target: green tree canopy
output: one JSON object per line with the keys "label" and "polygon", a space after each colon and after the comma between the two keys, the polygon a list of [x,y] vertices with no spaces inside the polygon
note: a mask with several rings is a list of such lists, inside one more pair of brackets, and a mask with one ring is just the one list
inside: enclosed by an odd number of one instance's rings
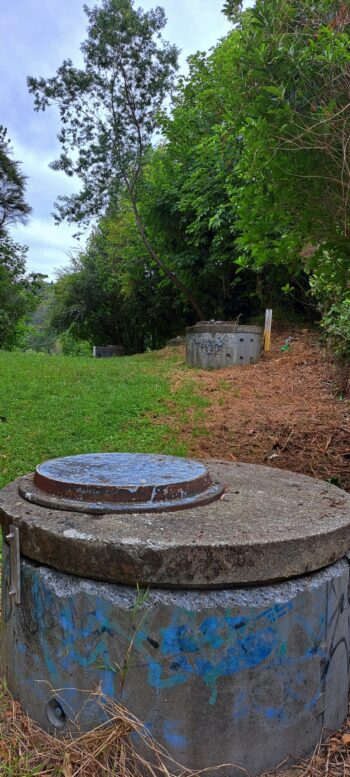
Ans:
{"label": "green tree canopy", "polygon": [[181,303],[176,288],[160,275],[157,265],[150,263],[136,227],[130,203],[125,199],[119,206],[118,212],[103,218],[91,236],[86,249],[72,258],[70,267],[62,273],[55,287],[55,301],[51,323],[58,333],[70,331],[72,335],[95,344],[117,343],[123,345],[127,353],[142,352],[148,347],[156,348],[163,345],[170,336],[182,329],[186,322],[183,316]]}
{"label": "green tree canopy", "polygon": [[116,200],[121,191],[128,193],[139,234],[150,258],[187,298],[199,316],[202,314],[191,291],[167,265],[154,249],[138,207],[138,189],[146,152],[158,127],[159,112],[172,87],[177,68],[177,48],[162,39],[161,34],[166,22],[164,11],[159,7],[149,11],[135,9],[133,0],[102,0],[101,6],[90,9],[84,6],[88,21],[87,37],[81,47],[84,59],[84,68],[75,68],[71,60],[64,61],[53,78],[28,78],[29,91],[34,94],[36,110],[44,110],[53,103],[59,108],[62,126],[59,138],[62,149],[61,157],[51,166],[71,176],[76,174],[82,181],[82,189],[79,194],[61,198],[57,204],[56,218],[82,223],[106,212],[110,202]]}
{"label": "green tree canopy", "polygon": [[24,220],[31,210],[25,199],[25,177],[21,172],[19,163],[13,160],[12,156],[6,128],[0,125],[0,238],[4,234],[7,227]]}
{"label": "green tree canopy", "polygon": [[350,302],[348,281],[350,264],[350,102],[350,13],[348,4],[340,0],[321,0],[316,4],[311,0],[257,0],[255,7],[241,15],[240,24],[231,37],[234,71],[234,106],[230,131],[240,142],[240,157],[235,169],[240,185],[233,184],[232,201],[237,212],[237,226],[241,233],[238,244],[246,256],[242,260],[258,269],[270,263],[288,263],[294,275],[307,272],[324,317],[323,323],[336,334],[336,320],[343,320],[342,331],[350,328]]}
{"label": "green tree canopy", "polygon": [[31,210],[25,199],[25,178],[20,169],[20,164],[13,159],[6,129],[0,125],[0,347],[12,347],[16,342],[18,322],[31,308],[35,304],[34,299],[40,285],[40,280],[38,275],[25,276],[25,268],[26,248],[16,243],[9,234],[8,228],[19,222],[24,222]]}

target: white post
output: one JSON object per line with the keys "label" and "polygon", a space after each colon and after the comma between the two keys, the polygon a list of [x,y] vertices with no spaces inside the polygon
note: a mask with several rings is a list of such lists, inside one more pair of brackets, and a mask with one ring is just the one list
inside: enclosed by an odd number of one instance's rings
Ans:
{"label": "white post", "polygon": [[264,343],[264,351],[266,352],[270,352],[271,342],[272,317],[273,313],[272,309],[267,309],[266,312],[265,320]]}

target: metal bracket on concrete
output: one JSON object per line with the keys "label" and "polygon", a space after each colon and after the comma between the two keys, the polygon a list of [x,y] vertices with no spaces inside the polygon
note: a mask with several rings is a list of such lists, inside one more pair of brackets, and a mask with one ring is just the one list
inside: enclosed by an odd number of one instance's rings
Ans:
{"label": "metal bracket on concrete", "polygon": [[14,598],[15,604],[19,605],[21,602],[21,590],[20,567],[20,546],[19,529],[13,525],[10,526],[10,533],[5,537],[10,546],[10,588],[9,595]]}

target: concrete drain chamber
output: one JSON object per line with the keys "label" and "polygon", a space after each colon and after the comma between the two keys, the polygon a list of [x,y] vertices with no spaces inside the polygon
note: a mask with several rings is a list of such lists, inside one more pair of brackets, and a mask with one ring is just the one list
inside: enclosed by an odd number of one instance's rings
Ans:
{"label": "concrete drain chamber", "polygon": [[97,688],[129,709],[179,762],[195,770],[229,764],[224,774],[239,775],[242,769],[254,775],[273,768],[289,756],[296,758],[308,755],[322,736],[341,727],[346,717],[348,701],[349,605],[350,496],[334,486],[303,476],[254,465],[219,462],[200,463],[166,456],[134,454],[93,454],[53,460],[37,467],[36,472],[9,484],[0,494],[0,517],[3,533],[3,560],[1,658],[8,686],[25,711],[45,729],[59,733],[92,728],[106,719],[106,713],[92,694]]}
{"label": "concrete drain chamber", "polygon": [[204,369],[223,369],[237,365],[254,364],[260,360],[262,348],[263,330],[261,326],[247,325],[239,325],[232,322],[208,321],[198,322],[195,326],[186,329],[186,360],[189,365]]}

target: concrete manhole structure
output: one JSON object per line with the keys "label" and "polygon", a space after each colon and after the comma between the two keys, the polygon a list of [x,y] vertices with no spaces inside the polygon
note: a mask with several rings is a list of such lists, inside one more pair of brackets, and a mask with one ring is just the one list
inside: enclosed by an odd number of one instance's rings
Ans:
{"label": "concrete manhole structure", "polygon": [[125,355],[125,351],[123,347],[119,345],[111,345],[107,346],[93,346],[93,358],[106,358],[121,357]]}
{"label": "concrete manhole structure", "polygon": [[194,326],[186,329],[186,360],[189,365],[205,369],[221,369],[237,365],[252,364],[258,362],[261,356],[263,332],[262,327],[251,325],[240,325],[230,322],[211,321],[207,322],[200,322]]}
{"label": "concrete manhole structure", "polygon": [[259,466],[218,462],[203,463],[156,455],[100,454],[54,460],[39,466],[35,472],[10,484],[0,492],[0,518],[3,531],[2,662],[9,688],[28,713],[46,730],[75,731],[76,718],[85,730],[103,722],[106,714],[91,693],[99,687],[103,695],[119,701],[144,722],[146,729],[186,766],[199,769],[231,764],[224,773],[237,776],[242,768],[254,775],[272,768],[289,756],[301,757],[310,753],[321,736],[339,728],[346,718],[348,701],[349,593],[350,496],[332,485],[303,476]]}

